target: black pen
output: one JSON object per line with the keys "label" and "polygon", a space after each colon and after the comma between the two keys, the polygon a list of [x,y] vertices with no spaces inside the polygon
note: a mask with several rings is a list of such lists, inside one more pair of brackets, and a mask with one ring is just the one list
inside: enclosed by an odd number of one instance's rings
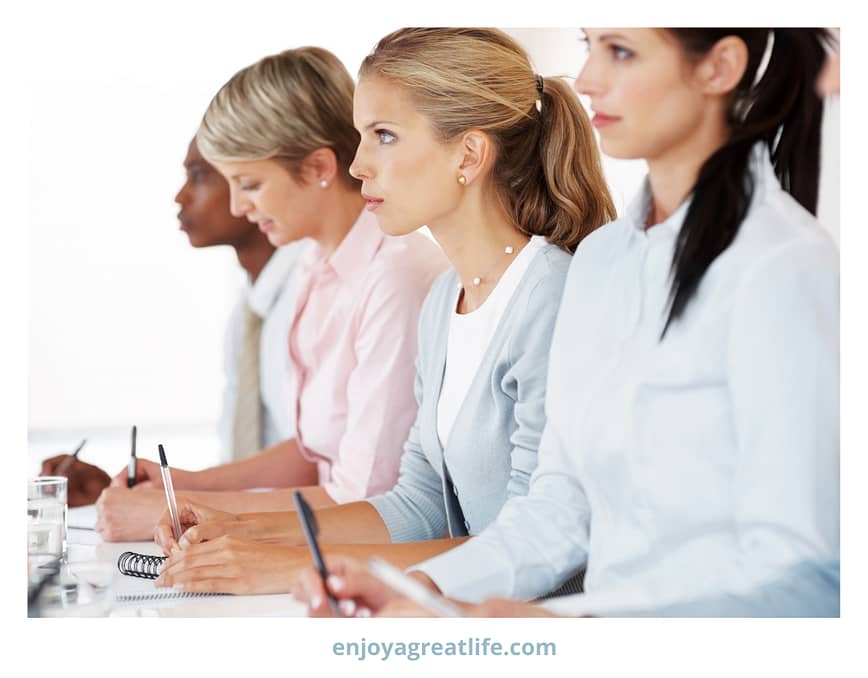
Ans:
{"label": "black pen", "polygon": [[131,488],[135,485],[136,479],[136,446],[137,428],[133,424],[131,436],[131,454],[128,468],[127,487]]}
{"label": "black pen", "polygon": [[55,474],[62,475],[68,468],[72,463],[73,459],[77,459],[78,455],[86,443],[88,439],[83,439],[79,445],[72,454],[70,458],[64,460],[55,470]]}
{"label": "black pen", "polygon": [[313,511],[299,491],[293,491],[293,498],[296,508],[305,536],[306,541],[311,552],[315,566],[319,573],[333,614],[338,617],[342,616],[339,610],[336,598],[330,591],[326,582],[328,575],[317,541],[318,526]]}

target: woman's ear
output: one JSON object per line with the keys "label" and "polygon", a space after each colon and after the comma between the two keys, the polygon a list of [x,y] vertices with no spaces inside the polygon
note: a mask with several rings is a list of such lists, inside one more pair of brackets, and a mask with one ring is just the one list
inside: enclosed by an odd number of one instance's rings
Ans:
{"label": "woman's ear", "polygon": [[488,134],[479,130],[470,130],[462,136],[458,153],[459,159],[458,174],[463,175],[468,185],[483,175],[492,163],[494,156],[494,145]]}
{"label": "woman's ear", "polygon": [[332,184],[337,175],[338,169],[338,165],[336,156],[333,150],[326,147],[322,147],[310,152],[305,158],[302,165],[302,175],[306,181],[316,183],[322,186],[324,181],[326,186]]}
{"label": "woman's ear", "polygon": [[704,57],[695,70],[705,93],[715,95],[725,95],[735,90],[742,78],[748,63],[748,49],[744,41],[736,36],[726,36],[718,41]]}

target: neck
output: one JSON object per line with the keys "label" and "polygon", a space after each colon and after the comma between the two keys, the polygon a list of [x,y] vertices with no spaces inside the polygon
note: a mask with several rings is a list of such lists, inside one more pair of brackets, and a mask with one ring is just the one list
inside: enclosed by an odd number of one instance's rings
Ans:
{"label": "neck", "polygon": [[321,220],[315,234],[311,236],[328,255],[335,251],[357,220],[365,202],[358,190],[348,188],[336,183],[328,189],[329,193],[328,199],[322,201]]}
{"label": "neck", "polygon": [[[495,287],[501,276],[529,240],[528,236],[518,230],[502,209],[493,195],[485,196],[483,189],[473,193],[468,191],[458,208],[429,226],[432,234],[439,244],[460,278],[464,292],[459,302],[458,313],[470,312],[481,306]],[[512,254],[506,254],[504,250],[507,246],[512,247]],[[473,283],[476,278],[480,279],[479,284]]]}
{"label": "neck", "polygon": [[251,282],[255,282],[261,272],[273,254],[276,248],[270,243],[264,235],[257,230],[248,242],[241,243],[234,246],[235,251],[240,265],[246,271],[250,278]]}
{"label": "neck", "polygon": [[653,159],[648,158],[649,178],[652,195],[652,206],[648,219],[647,226],[657,225],[672,215],[691,193],[695,184],[702,166],[710,156],[726,142],[727,132],[719,125],[715,126],[709,125],[709,129],[699,129],[682,143]]}

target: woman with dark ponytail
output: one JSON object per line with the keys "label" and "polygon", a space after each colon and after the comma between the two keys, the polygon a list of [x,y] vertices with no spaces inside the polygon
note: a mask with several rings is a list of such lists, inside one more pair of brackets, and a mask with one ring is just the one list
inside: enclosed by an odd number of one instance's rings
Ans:
{"label": "woman with dark ponytail", "polygon": [[[815,220],[822,107],[814,86],[830,38],[824,31],[809,29],[587,29],[589,57],[575,87],[590,100],[603,151],[614,158],[644,158],[650,171],[639,195],[621,218],[584,238],[571,264],[552,344],[546,403],[546,424],[528,494],[508,501],[493,524],[468,542],[419,566],[419,578],[447,595],[470,602],[497,595],[526,600],[542,595],[586,566],[585,593],[553,600],[543,608],[505,601],[468,609],[469,615],[612,614],[622,610],[693,614],[739,611],[754,614],[820,613],[837,608],[837,577],[818,577],[810,595],[800,600],[804,572],[834,572],[839,553],[839,282],[837,249]],[[384,614],[425,614],[413,605],[387,606],[394,596],[349,562],[331,562],[344,576],[343,593]],[[304,590],[317,591],[311,572],[304,574]]]}
{"label": "woman with dark ponytail", "polygon": [[[361,193],[385,234],[403,237],[426,224],[454,267],[435,282],[424,304],[419,323],[416,384],[418,415],[405,444],[397,483],[391,491],[317,512],[321,538],[331,552],[364,557],[376,554],[403,567],[451,549],[492,524],[506,500],[526,494],[545,420],[544,406],[550,342],[572,254],[586,236],[615,217],[590,121],[574,92],[562,80],[535,75],[525,51],[505,33],[492,29],[410,28],[383,37],[361,66],[353,113],[361,141],[349,173],[361,183]],[[225,565],[227,549],[195,544],[168,561],[159,584],[185,583],[197,590],[260,592],[289,589],[298,571],[310,561],[297,515],[276,513],[237,517],[197,511],[206,521],[186,533],[188,543],[225,534],[284,543],[278,546],[259,545],[249,563],[257,575],[233,579],[191,564]],[[167,517],[156,536],[167,550],[174,544]]]}

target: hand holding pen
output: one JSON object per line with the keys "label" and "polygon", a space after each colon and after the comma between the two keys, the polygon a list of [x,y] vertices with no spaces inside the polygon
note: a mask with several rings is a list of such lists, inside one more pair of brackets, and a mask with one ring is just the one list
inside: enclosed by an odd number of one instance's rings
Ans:
{"label": "hand holding pen", "polygon": [[74,462],[85,445],[88,439],[83,439],[74,452],[59,464],[54,471],[56,475],[64,475],[69,468]]}
{"label": "hand holding pen", "polygon": [[318,526],[313,511],[299,491],[293,492],[293,498],[300,523],[304,532],[305,538],[313,559],[315,567],[320,577],[329,605],[334,616],[342,616],[335,597],[328,588],[326,583],[328,575],[317,540]]}
{"label": "hand holding pen", "polygon": [[[104,488],[110,484],[111,478],[105,471],[97,466],[84,462],[73,455],[64,454],[43,460],[39,475],[46,476],[53,476],[62,475],[68,477],[68,486],[67,499],[69,507],[75,507],[93,504],[97,500]],[[75,451],[80,452],[83,446],[84,440]]]}

